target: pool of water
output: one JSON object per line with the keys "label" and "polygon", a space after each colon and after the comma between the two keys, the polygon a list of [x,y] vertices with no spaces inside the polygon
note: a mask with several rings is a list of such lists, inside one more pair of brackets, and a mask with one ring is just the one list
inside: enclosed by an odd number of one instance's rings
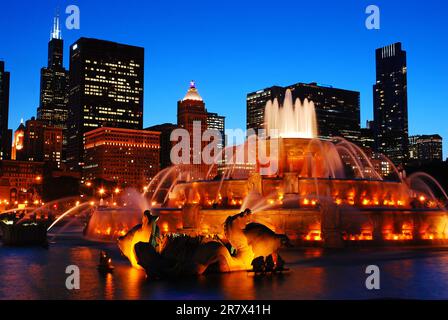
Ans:
{"label": "pool of water", "polygon": [[[187,300],[210,299],[379,299],[388,298],[411,299],[448,299],[448,247],[371,248],[330,251],[319,248],[289,249],[281,253],[291,271],[282,275],[255,277],[251,274],[243,272],[168,280],[153,280],[147,279],[144,272],[131,268],[114,244],[89,242],[81,237],[81,228],[73,227],[52,238],[49,248],[12,248],[0,246],[0,299],[163,299]],[[76,265],[80,268],[81,286],[80,290],[69,291],[65,285],[67,276],[65,272],[67,265]],[[96,269],[100,250],[105,250],[109,252],[116,268],[113,274],[101,275]],[[380,269],[380,290],[367,290],[365,284],[367,276],[365,272],[367,265],[377,265]]]}

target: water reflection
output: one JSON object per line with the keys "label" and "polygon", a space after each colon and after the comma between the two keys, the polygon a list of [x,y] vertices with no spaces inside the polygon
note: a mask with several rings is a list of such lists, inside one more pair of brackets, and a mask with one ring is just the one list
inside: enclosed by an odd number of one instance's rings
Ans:
{"label": "water reflection", "polygon": [[[440,249],[431,248],[391,249],[361,249],[330,252],[317,248],[283,252],[282,255],[289,264],[290,272],[277,276],[256,277],[252,274],[243,272],[168,280],[147,280],[144,272],[129,267],[126,260],[121,257],[113,244],[94,244],[78,240],[66,240],[51,245],[48,250],[40,248],[8,248],[0,247],[0,299],[172,299],[181,300],[206,299],[348,299],[405,298],[419,299],[426,298],[448,299],[448,248]],[[377,264],[381,270],[381,290],[374,292],[365,289],[365,267],[370,264]],[[81,290],[68,291],[65,286],[66,267],[72,264],[78,265],[81,273]],[[102,275],[96,269],[100,250],[106,250],[111,256],[116,268],[112,274]]]}
{"label": "water reflection", "polygon": [[115,288],[113,279],[113,275],[111,273],[107,273],[105,276],[105,281],[104,296],[106,300],[113,300],[115,297]]}

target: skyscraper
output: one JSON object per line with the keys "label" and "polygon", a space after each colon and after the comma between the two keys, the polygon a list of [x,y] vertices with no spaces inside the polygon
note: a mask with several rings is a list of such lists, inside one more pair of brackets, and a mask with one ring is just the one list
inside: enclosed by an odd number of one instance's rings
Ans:
{"label": "skyscraper", "polygon": [[306,99],[314,101],[318,126],[318,133],[320,137],[342,136],[353,141],[358,141],[360,134],[360,94],[359,92],[318,85],[317,83],[299,83],[284,87],[275,86],[247,94],[247,129],[253,129],[257,131],[264,128],[266,102],[277,98],[280,104],[282,104],[287,89],[291,89],[293,101],[298,98],[303,102]]}
{"label": "skyscraper", "polygon": [[247,101],[246,124],[246,128],[255,130],[257,134],[259,129],[264,129],[265,113],[265,109],[267,102],[276,98],[278,99],[284,96],[286,89],[283,87],[275,86],[271,86],[273,87],[263,89],[252,93],[247,94]]}
{"label": "skyscraper", "polygon": [[47,67],[41,68],[40,89],[40,100],[37,112],[37,119],[47,125],[57,127],[65,130],[67,127],[67,119],[68,115],[67,102],[68,78],[68,73],[63,64],[63,42],[59,22],[59,17],[55,17],[53,27],[48,45],[48,60]]}
{"label": "skyscraper", "polygon": [[129,129],[142,129],[143,123],[143,96],[144,74],[144,48],[87,38],[81,38],[71,46],[70,55],[70,77],[68,110],[69,109],[67,136],[68,143],[67,152],[67,165],[69,169],[79,171],[83,163],[83,135],[87,132],[103,126]]}
{"label": "skyscraper", "polygon": [[[207,143],[201,141],[203,132],[207,130],[207,112],[204,101],[198,92],[194,81],[191,81],[190,86],[184,98],[178,102],[177,117],[177,124],[179,128],[185,129],[189,132],[190,138],[190,147],[189,164],[191,164],[191,175],[192,179],[203,179],[208,170],[208,165],[203,164],[202,159],[202,151]],[[194,137],[194,125],[196,124],[200,130],[200,137]]]}
{"label": "skyscraper", "polygon": [[401,43],[395,43],[376,50],[376,83],[373,88],[374,110],[374,129],[376,144],[376,151],[380,152],[386,155],[397,165],[405,162],[408,157],[408,113],[407,90],[407,74],[406,53],[402,48]]}
{"label": "skyscraper", "polygon": [[9,106],[10,75],[10,73],[5,71],[5,65],[4,61],[0,61],[0,160],[9,159],[11,158],[11,149],[12,131],[8,129]]}

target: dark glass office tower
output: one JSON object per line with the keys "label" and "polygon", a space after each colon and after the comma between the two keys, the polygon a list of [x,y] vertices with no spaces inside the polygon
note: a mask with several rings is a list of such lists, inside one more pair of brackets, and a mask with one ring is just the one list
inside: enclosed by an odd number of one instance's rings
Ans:
{"label": "dark glass office tower", "polygon": [[10,76],[10,73],[5,71],[5,65],[4,61],[0,61],[0,160],[6,160],[11,158],[12,135],[12,131],[8,129],[9,105]]}
{"label": "dark glass office tower", "polygon": [[102,40],[86,38],[81,38],[72,45],[70,51],[70,77],[68,110],[69,109],[67,137],[68,142],[67,155],[67,164],[69,169],[79,171],[83,163],[83,137],[84,133],[103,126],[130,129],[142,129],[143,123],[143,96],[144,74],[144,48],[132,46]]}
{"label": "dark glass office tower", "polygon": [[67,102],[68,80],[68,72],[63,66],[63,42],[59,22],[59,17],[55,17],[53,28],[48,45],[48,62],[47,67],[41,68],[40,101],[37,113],[37,119],[43,123],[52,126],[60,128],[64,130],[67,128],[67,119],[68,115]]}
{"label": "dark glass office tower", "polygon": [[278,86],[274,86],[269,88],[264,89],[251,93],[247,94],[247,100],[246,123],[246,128],[255,130],[257,134],[259,129],[264,129],[265,113],[265,109],[267,102],[276,98],[283,97],[286,89],[282,87]]}
{"label": "dark glass office tower", "polygon": [[374,106],[374,126],[376,150],[386,155],[397,165],[406,162],[408,155],[408,113],[407,90],[407,75],[406,52],[402,50],[402,43],[396,43],[376,50],[376,83],[373,88]]}
{"label": "dark glass office tower", "polygon": [[277,98],[280,104],[282,104],[286,90],[291,89],[293,100],[298,98],[303,102],[305,98],[314,102],[318,126],[318,134],[322,137],[328,137],[341,136],[355,142],[359,141],[360,135],[360,94],[359,92],[318,85],[317,83],[299,83],[284,87],[275,86],[247,94],[247,129],[253,129],[257,132],[260,129],[264,128],[265,112],[266,103],[270,100]]}

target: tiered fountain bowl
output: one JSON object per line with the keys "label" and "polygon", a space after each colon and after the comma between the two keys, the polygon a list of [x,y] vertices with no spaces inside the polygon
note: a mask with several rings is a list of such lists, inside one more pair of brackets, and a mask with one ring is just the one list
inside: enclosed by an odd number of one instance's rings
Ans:
{"label": "tiered fountain bowl", "polygon": [[[446,193],[434,179],[426,174],[420,173],[407,177],[401,172],[384,156],[367,151],[342,138],[324,139],[318,138],[314,104],[306,100],[293,102],[291,92],[287,90],[282,107],[276,99],[266,105],[266,118],[267,138],[250,138],[241,146],[227,148],[220,154],[225,154],[229,149],[243,151],[247,154],[256,150],[255,160],[243,163],[227,158],[226,166],[216,161],[200,178],[192,179],[189,165],[179,165],[161,171],[146,189],[149,193],[145,199],[152,212],[160,216],[158,223],[161,233],[181,233],[195,235],[224,236],[223,225],[226,218],[249,207],[252,211],[254,220],[267,226],[277,233],[286,235],[298,244],[321,244],[338,247],[350,244],[435,243],[448,239],[448,217],[445,210],[447,198]],[[99,238],[121,235],[136,221],[127,221],[126,215],[116,214],[116,209],[102,209],[92,216],[89,226],[91,234]],[[261,164],[259,153],[270,155],[270,161],[278,164],[271,171]],[[126,228],[119,224],[126,221]]]}

